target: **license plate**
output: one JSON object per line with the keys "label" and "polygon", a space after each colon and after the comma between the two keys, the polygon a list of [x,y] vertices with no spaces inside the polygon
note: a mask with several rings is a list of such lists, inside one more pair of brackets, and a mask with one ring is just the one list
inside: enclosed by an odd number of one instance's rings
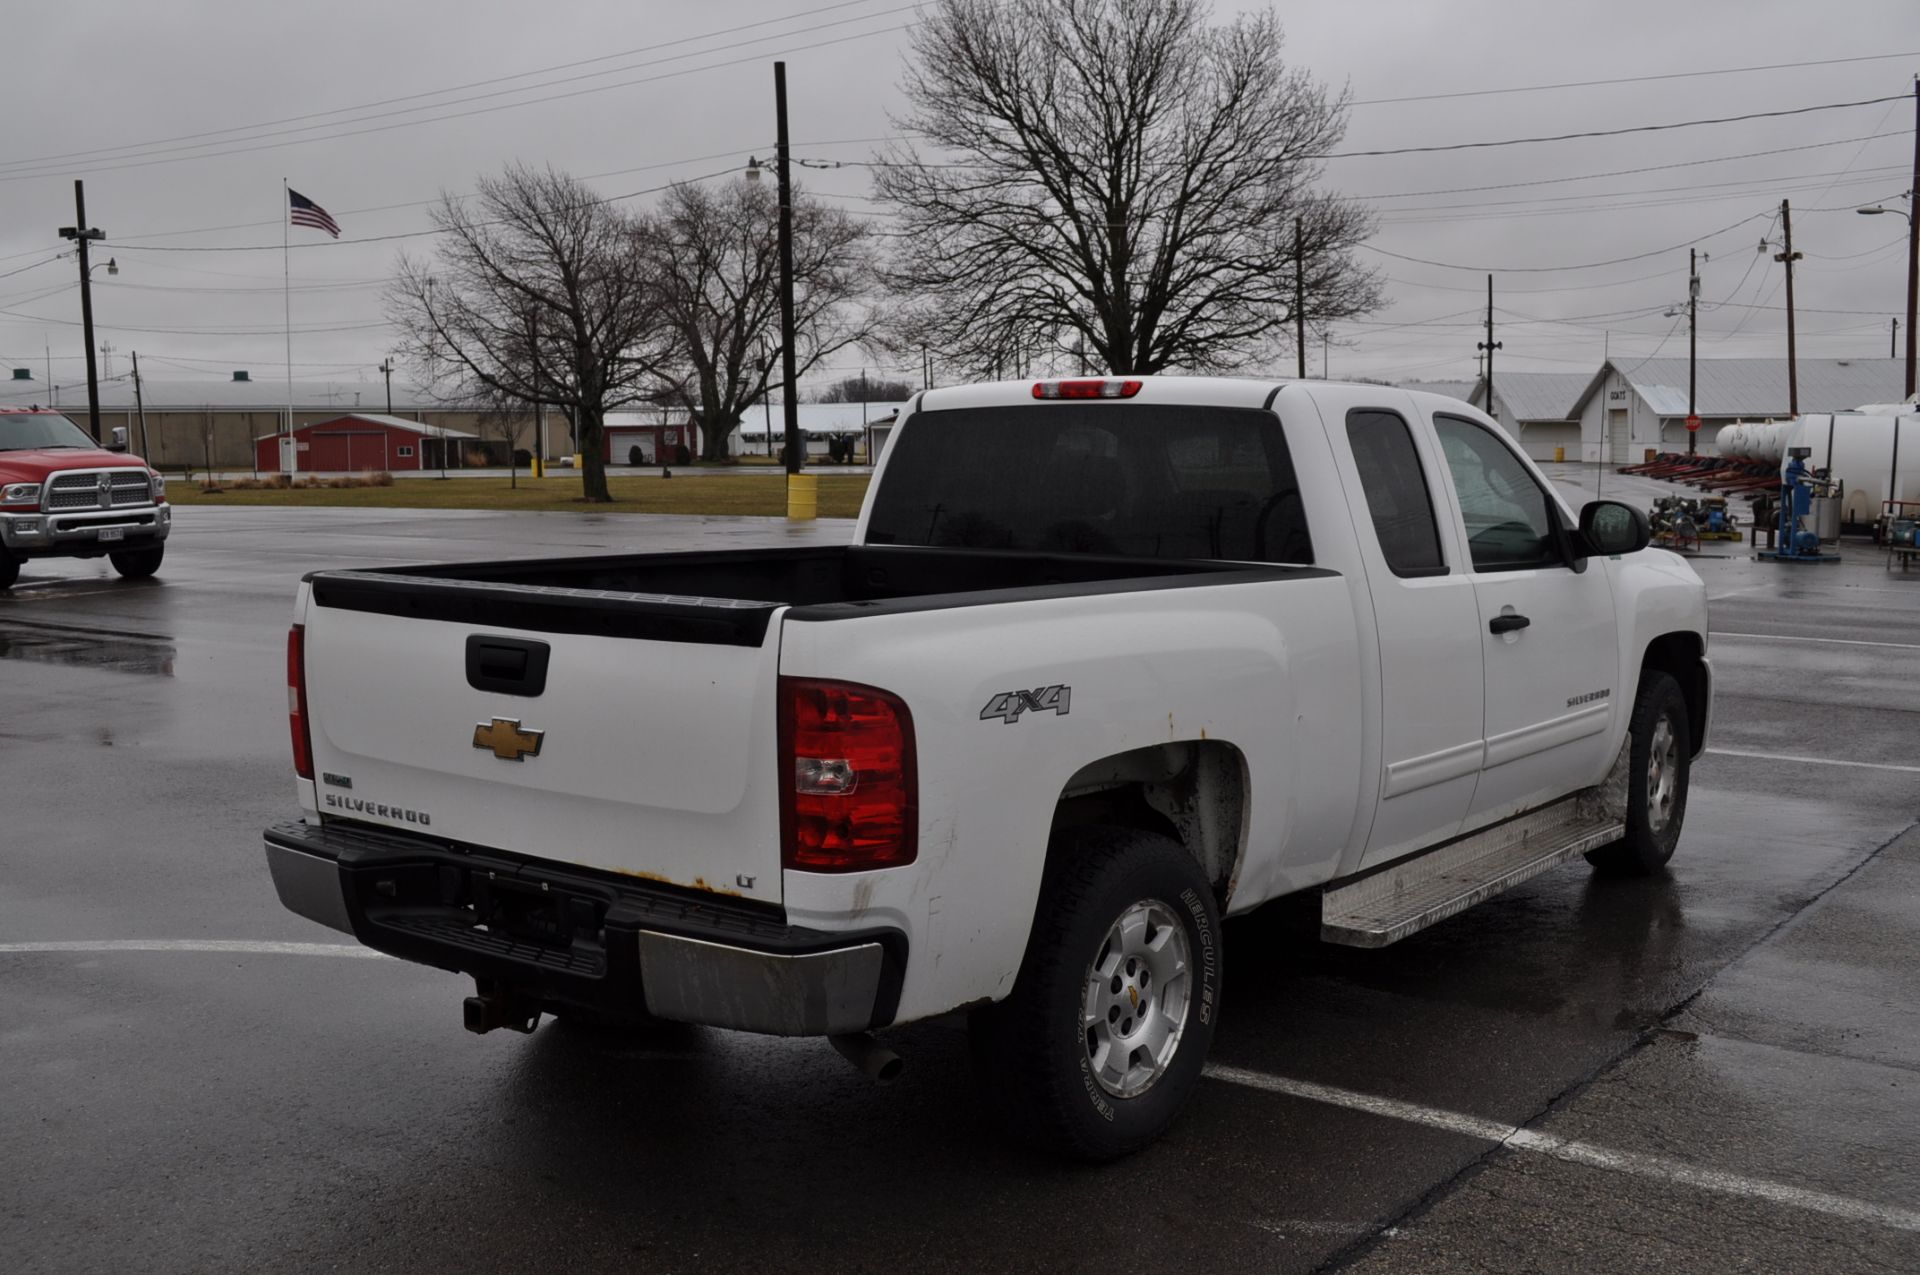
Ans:
{"label": "license plate", "polygon": [[125,536],[125,528],[101,528],[98,533],[98,539],[101,543],[123,541]]}

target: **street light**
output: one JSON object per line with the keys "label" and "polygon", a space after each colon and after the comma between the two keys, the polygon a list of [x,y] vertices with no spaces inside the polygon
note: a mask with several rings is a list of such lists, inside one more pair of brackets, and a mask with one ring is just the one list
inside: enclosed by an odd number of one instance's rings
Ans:
{"label": "street light", "polygon": [[[1907,328],[1905,382],[1905,395],[1910,399],[1914,396],[1916,388],[1916,345],[1914,327],[1916,315],[1916,304],[1920,299],[1920,222],[1916,222],[1912,204],[1915,192],[1910,190],[1900,197],[1908,201],[1909,207],[1905,209],[1874,205],[1855,209],[1861,215],[1880,215],[1895,213],[1904,217],[1909,223],[1908,243],[1909,259],[1906,322]],[[1920,142],[1916,142],[1916,169],[1920,171]]]}

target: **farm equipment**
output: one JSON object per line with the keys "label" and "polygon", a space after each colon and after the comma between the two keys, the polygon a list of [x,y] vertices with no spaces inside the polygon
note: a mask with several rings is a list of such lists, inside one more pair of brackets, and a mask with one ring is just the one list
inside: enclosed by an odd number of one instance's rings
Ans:
{"label": "farm equipment", "polygon": [[1821,534],[1809,523],[1816,498],[1830,497],[1834,491],[1826,472],[1813,470],[1805,463],[1812,452],[1809,447],[1791,447],[1788,452],[1788,461],[1779,478],[1778,538],[1775,547],[1758,555],[1761,559],[1786,563],[1838,562],[1838,555],[1821,553]]}
{"label": "farm equipment", "polygon": [[1701,540],[1737,540],[1741,537],[1736,518],[1723,497],[1698,497],[1670,496],[1658,498],[1649,514],[1654,543],[1685,552],[1696,550]]}

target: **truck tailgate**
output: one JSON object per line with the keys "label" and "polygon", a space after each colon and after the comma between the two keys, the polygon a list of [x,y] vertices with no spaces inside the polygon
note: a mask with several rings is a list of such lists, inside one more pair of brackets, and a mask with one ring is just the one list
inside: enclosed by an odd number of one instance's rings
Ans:
{"label": "truck tailgate", "polygon": [[[436,838],[769,902],[781,901],[776,739],[777,606],[743,617],[743,604],[562,590],[499,589],[351,573],[314,576],[304,641],[308,709],[317,798],[322,815],[420,831]],[[531,676],[544,653],[544,680]],[[532,654],[524,669],[515,651]]]}

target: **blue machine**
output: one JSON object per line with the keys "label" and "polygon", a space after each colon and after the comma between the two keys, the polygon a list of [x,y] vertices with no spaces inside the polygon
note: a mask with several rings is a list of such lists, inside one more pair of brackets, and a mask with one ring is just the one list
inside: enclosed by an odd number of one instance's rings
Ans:
{"label": "blue machine", "polygon": [[1776,548],[1759,554],[1760,558],[1773,561],[1802,563],[1839,561],[1838,555],[1821,553],[1819,534],[1805,525],[1815,496],[1827,494],[1827,480],[1809,468],[1805,462],[1811,454],[1811,447],[1789,448],[1789,459],[1783,471],[1779,495],[1779,515]]}

